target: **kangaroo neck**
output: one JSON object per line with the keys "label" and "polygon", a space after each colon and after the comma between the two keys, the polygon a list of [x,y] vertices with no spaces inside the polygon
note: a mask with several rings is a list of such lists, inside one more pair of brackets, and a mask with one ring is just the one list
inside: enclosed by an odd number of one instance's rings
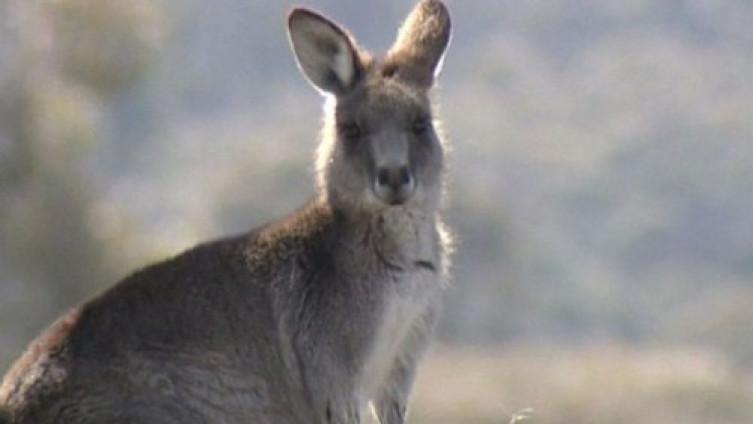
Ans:
{"label": "kangaroo neck", "polygon": [[377,211],[352,214],[340,214],[337,241],[335,249],[342,249],[343,257],[357,265],[368,261],[377,267],[393,270],[407,270],[420,266],[436,270],[439,259],[439,239],[436,227],[437,223],[436,213],[396,206]]}

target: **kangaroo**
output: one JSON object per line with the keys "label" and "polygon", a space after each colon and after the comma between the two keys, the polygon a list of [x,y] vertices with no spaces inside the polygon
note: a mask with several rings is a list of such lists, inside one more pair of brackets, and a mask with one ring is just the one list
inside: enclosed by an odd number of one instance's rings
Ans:
{"label": "kangaroo", "polygon": [[426,350],[437,316],[447,270],[450,241],[440,218],[444,165],[443,141],[435,128],[429,95],[450,38],[450,20],[447,8],[438,0],[422,0],[400,28],[396,42],[385,55],[376,58],[360,48],[346,30],[316,12],[299,7],[288,16],[289,39],[301,72],[327,97],[323,130],[316,160],[316,195],[297,211],[284,218],[241,235],[201,244],[175,257],[136,272],[102,294],[69,311],[43,332],[9,370],[0,387],[0,422],[18,424],[77,423],[242,423],[267,424],[360,423],[372,408],[381,424],[403,424],[417,364]]}

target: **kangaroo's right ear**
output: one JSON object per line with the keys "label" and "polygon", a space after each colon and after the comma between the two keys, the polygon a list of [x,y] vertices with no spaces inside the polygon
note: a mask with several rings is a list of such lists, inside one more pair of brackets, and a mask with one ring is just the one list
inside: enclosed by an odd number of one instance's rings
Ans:
{"label": "kangaroo's right ear", "polygon": [[344,93],[352,86],[362,71],[362,64],[355,44],[345,31],[338,25],[319,14],[313,11],[302,8],[294,8],[288,16],[288,26],[289,38],[300,69],[311,83],[320,90],[337,95]]}

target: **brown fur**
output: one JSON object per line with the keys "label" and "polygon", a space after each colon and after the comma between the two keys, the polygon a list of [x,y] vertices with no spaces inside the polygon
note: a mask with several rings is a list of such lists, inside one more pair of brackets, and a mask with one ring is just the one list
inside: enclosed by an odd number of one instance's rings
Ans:
{"label": "brown fur", "polygon": [[315,12],[297,9],[291,13],[289,29],[294,50],[307,79],[330,96],[317,163],[318,193],[311,201],[289,216],[242,235],[202,244],[177,256],[134,273],[99,296],[71,310],[44,332],[8,372],[0,386],[0,423],[24,424],[149,423],[360,424],[370,402],[374,406],[381,424],[403,424],[417,364],[425,352],[437,318],[441,290],[448,266],[449,240],[439,215],[445,147],[433,124],[428,82],[446,45],[430,34],[450,32],[445,8],[435,0],[424,0],[411,15],[394,48],[402,57],[374,58],[359,49],[345,30]]}
{"label": "brown fur", "polygon": [[407,18],[400,30],[395,44],[388,53],[384,68],[387,74],[396,74],[400,77],[426,87],[431,86],[434,80],[435,68],[440,65],[442,54],[450,38],[450,15],[445,6],[439,0],[428,0],[420,3]]}

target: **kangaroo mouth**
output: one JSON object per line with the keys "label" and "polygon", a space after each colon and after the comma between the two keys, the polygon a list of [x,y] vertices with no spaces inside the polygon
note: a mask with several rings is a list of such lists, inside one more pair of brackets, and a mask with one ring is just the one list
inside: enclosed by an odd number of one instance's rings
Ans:
{"label": "kangaroo mouth", "polygon": [[406,204],[411,198],[413,193],[399,190],[392,190],[387,192],[383,191],[376,191],[375,193],[377,198],[381,200],[385,204],[389,206],[400,206]]}

